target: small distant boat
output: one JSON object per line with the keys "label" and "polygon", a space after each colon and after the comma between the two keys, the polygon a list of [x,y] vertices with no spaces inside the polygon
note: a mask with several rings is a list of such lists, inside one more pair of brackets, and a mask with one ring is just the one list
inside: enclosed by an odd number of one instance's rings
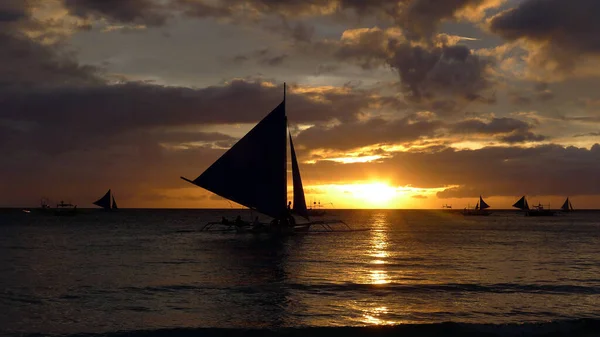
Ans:
{"label": "small distant boat", "polygon": [[32,212],[28,209],[22,209],[22,213],[23,212],[28,214]]}
{"label": "small distant boat", "polygon": [[62,201],[55,207],[54,214],[58,216],[71,216],[76,214],[77,210],[77,206],[73,204],[69,203],[64,203],[66,202]]}
{"label": "small distant boat", "polygon": [[442,205],[442,208],[451,209],[452,209],[452,205],[444,204],[446,205]]}
{"label": "small distant boat", "polygon": [[525,212],[525,216],[552,216],[556,213],[554,211],[543,208],[545,207],[539,202],[538,205],[534,205],[533,208],[529,208],[529,206],[525,196],[524,196],[516,202],[512,207],[515,207]]}
{"label": "small distant boat", "polygon": [[308,207],[307,212],[308,210],[308,215],[313,216],[324,216],[326,213],[326,211],[320,207],[323,207],[320,202],[314,202],[313,200],[313,205]]}
{"label": "small distant boat", "polygon": [[561,210],[564,212],[570,212],[574,211],[574,210],[570,201],[568,197],[567,198],[561,207]]}
{"label": "small distant boat", "polygon": [[477,204],[474,209],[465,208],[463,211],[463,215],[468,216],[488,216],[493,213],[487,210],[487,208],[491,207],[483,200],[481,195],[479,201]]}
{"label": "small distant boat", "polygon": [[[93,202],[94,205],[101,207],[106,210],[114,210],[118,209],[117,204],[115,200],[114,195],[113,196],[110,189],[109,189],[104,196],[97,200],[97,201]],[[111,197],[112,199],[112,205],[111,202]]]}
{"label": "small distant boat", "polygon": [[77,214],[77,206],[70,203],[66,203],[62,200],[57,204],[55,208],[52,207],[49,198],[42,198],[40,201],[40,207],[39,211],[46,214],[50,214],[58,216],[69,216]]}

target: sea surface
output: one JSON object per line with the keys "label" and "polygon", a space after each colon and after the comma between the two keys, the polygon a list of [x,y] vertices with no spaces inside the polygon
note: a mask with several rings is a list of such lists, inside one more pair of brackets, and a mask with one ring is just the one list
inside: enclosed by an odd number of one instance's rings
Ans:
{"label": "sea surface", "polygon": [[[200,228],[208,221],[219,220],[222,215],[233,218],[239,214],[248,219],[257,214],[238,210],[121,210],[112,213],[87,209],[72,217],[59,217],[18,210],[0,210],[0,335],[61,334],[144,335],[296,335],[300,336],[401,335],[405,336],[482,335],[489,336],[512,335],[600,336],[600,212],[582,211],[551,217],[525,217],[518,212],[498,211],[487,217],[466,217],[451,211],[372,210],[331,210],[326,217],[342,219],[355,229],[369,227],[371,231],[342,233],[316,233],[283,237],[247,234],[201,232]],[[389,328],[360,328],[390,324]]]}

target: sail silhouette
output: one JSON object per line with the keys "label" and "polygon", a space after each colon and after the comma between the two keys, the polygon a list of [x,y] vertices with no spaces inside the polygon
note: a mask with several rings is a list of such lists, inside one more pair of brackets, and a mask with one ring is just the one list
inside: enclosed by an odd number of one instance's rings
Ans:
{"label": "sail silhouette", "polygon": [[290,132],[289,137],[291,151],[292,167],[293,189],[293,211],[300,216],[301,216],[308,220],[309,216],[304,193],[299,167],[296,155],[293,144],[291,133]]}
{"label": "sail silhouette", "polygon": [[567,198],[561,207],[562,211],[567,212],[573,211],[573,208],[571,203],[568,197]]}
{"label": "sail silhouette", "polygon": [[[288,214],[287,205],[287,122],[285,104],[285,83],[284,86],[284,100],[264,118],[249,132],[198,177],[193,180],[181,177],[185,181],[206,189],[222,197],[274,218],[284,218]],[[294,191],[294,209],[300,216],[308,217],[298,165],[295,156],[295,152],[292,148]]]}
{"label": "sail silhouette", "polygon": [[487,210],[486,209],[490,207],[483,199],[480,195],[480,198],[476,205],[473,209],[465,208],[462,213],[466,216],[488,216],[492,214],[493,213]]}
{"label": "sail silhouette", "polygon": [[104,196],[97,200],[97,201],[93,202],[94,205],[101,207],[105,209],[111,209],[111,199],[112,201],[112,209],[117,209],[117,205],[113,195],[112,194],[110,189],[109,189]]}
{"label": "sail silhouette", "polygon": [[480,196],[480,200],[478,204],[480,209],[482,210],[486,209],[490,207],[482,198],[482,196]]}
{"label": "sail silhouette", "polygon": [[530,210],[530,208],[525,196],[522,197],[512,206],[519,209],[523,211],[525,216],[552,216],[556,213],[553,210],[544,209],[544,206],[539,203],[538,205],[534,205]]}
{"label": "sail silhouette", "polygon": [[104,196],[97,200],[98,201],[93,202],[93,204],[103,208],[106,209],[110,209],[111,205],[111,190],[109,189]]}
{"label": "sail silhouette", "polygon": [[528,204],[525,196],[524,196],[521,198],[514,204],[511,206],[522,210],[529,210],[529,206]]}

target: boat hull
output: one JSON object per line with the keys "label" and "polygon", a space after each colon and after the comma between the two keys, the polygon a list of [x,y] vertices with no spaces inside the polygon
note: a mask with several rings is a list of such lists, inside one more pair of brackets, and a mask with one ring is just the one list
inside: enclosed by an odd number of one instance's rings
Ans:
{"label": "boat hull", "polygon": [[555,214],[555,212],[554,211],[546,210],[530,210],[525,212],[525,216],[554,216]]}
{"label": "boat hull", "polygon": [[465,216],[488,216],[492,214],[492,212],[484,210],[467,210],[462,213]]}

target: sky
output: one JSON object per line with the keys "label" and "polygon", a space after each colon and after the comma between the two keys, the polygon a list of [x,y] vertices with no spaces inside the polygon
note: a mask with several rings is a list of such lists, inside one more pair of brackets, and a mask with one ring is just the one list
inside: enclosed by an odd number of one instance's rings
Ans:
{"label": "sky", "polygon": [[336,208],[439,208],[446,203],[460,209],[476,203],[481,194],[492,208],[508,208],[524,194],[532,204],[540,203],[556,208],[569,196],[574,208],[600,208],[600,23],[595,14],[600,12],[598,0],[100,0],[0,0],[0,190],[0,207],[35,207],[43,197],[89,207],[110,188],[121,207],[158,208],[224,208],[239,207],[178,177],[195,178],[282,101],[284,81],[288,84],[287,110],[308,201]]}

